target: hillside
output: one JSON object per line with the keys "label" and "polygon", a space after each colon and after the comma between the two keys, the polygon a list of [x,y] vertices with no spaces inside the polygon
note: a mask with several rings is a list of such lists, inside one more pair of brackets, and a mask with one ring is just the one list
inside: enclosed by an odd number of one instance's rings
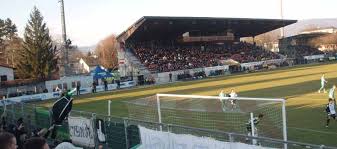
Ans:
{"label": "hillside", "polygon": [[304,30],[310,28],[319,28],[336,27],[337,29],[337,18],[333,18],[335,19],[314,19],[304,20],[300,20],[296,23],[285,27],[285,35],[287,36],[291,36],[295,35]]}

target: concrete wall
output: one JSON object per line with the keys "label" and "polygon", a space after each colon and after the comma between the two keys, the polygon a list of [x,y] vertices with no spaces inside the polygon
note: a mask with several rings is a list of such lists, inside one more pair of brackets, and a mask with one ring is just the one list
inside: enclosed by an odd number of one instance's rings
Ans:
{"label": "concrete wall", "polygon": [[10,80],[14,80],[14,73],[12,68],[8,68],[6,67],[0,66],[0,76],[6,75],[7,77],[7,81]]}
{"label": "concrete wall", "polygon": [[[62,77],[58,80],[56,80],[46,81],[46,88],[51,92],[57,85],[61,84],[61,86],[63,86],[63,84],[67,84],[67,88],[69,89],[73,88],[72,86],[72,82],[75,82],[75,85],[79,80],[82,88],[88,88],[92,85],[93,81],[93,77],[89,75],[78,75],[76,76],[72,76],[66,77],[68,76]],[[60,88],[62,89],[64,87]]]}
{"label": "concrete wall", "polygon": [[[18,102],[27,101],[45,100],[56,98],[59,98],[60,96],[60,92],[50,92],[46,93],[43,93],[31,95],[27,95],[15,97],[7,98],[9,100]],[[121,88],[129,88],[134,86],[137,84],[133,81],[129,81],[125,82],[121,82],[120,87]],[[81,87],[80,91],[82,95],[83,94],[88,94],[92,92],[92,88],[90,87]],[[117,84],[108,84],[108,90],[116,90],[117,88]],[[102,85],[96,87],[96,91],[99,92],[103,92],[104,90],[104,86]],[[51,83],[50,81],[49,83]]]}
{"label": "concrete wall", "polygon": [[196,72],[205,71],[206,76],[210,76],[209,75],[211,71],[219,70],[223,70],[228,71],[229,67],[230,66],[227,65],[223,66],[216,66],[212,67],[198,68],[185,70],[181,70],[175,71],[167,72],[152,74],[153,75],[155,79],[157,84],[168,83],[169,81],[169,75],[171,72],[172,76],[172,81],[177,81],[177,76],[180,74],[188,73],[192,75]]}

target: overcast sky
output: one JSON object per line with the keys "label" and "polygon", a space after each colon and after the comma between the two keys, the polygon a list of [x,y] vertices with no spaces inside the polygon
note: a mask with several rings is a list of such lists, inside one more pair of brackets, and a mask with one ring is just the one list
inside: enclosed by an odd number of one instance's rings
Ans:
{"label": "overcast sky", "polygon": [[[143,16],[196,16],[207,17],[262,18],[280,18],[280,0],[64,0],[65,4],[65,8],[67,31],[68,37],[73,40],[73,44],[81,46],[89,46],[97,43],[98,41],[111,34],[118,34],[127,29],[133,23]],[[53,37],[59,37],[61,34],[60,10],[58,0],[0,0],[0,18],[11,18],[18,27],[20,37],[21,36],[30,13],[35,5],[42,13]],[[337,18],[337,0],[283,0],[284,19],[296,19],[300,20],[304,19],[321,18]]]}

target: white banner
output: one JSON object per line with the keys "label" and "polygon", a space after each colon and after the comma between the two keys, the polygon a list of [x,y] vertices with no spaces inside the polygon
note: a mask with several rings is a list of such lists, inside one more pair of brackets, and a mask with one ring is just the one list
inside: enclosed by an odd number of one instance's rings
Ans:
{"label": "white banner", "polygon": [[[55,98],[59,98],[61,94],[60,92],[48,92],[50,93],[45,93],[30,95],[26,95],[15,97],[6,98],[9,100],[17,102],[21,102],[37,100],[46,100]],[[128,81],[126,82],[122,82],[120,88],[127,88],[135,86],[137,84],[133,81]],[[80,90],[80,94],[85,94],[92,93],[92,89],[91,87],[83,88],[83,86]],[[117,84],[108,84],[108,90],[116,90],[117,88]],[[96,92],[100,92],[104,91],[104,86],[102,85],[96,87]]]}
{"label": "white banner", "polygon": [[74,144],[86,147],[95,147],[94,132],[92,120],[87,118],[81,117],[70,117],[72,116],[68,117],[69,129],[70,137],[72,141]]}
{"label": "white banner", "polygon": [[255,62],[245,63],[241,63],[241,66],[244,67],[249,67],[247,68],[254,66],[266,64],[280,64],[286,60],[287,59],[274,59],[270,60],[262,61]]}
{"label": "white banner", "polygon": [[321,59],[325,57],[325,55],[323,54],[319,55],[314,55],[308,56],[304,56],[304,59],[311,60],[317,59]]}
{"label": "white banner", "polygon": [[252,145],[236,142],[224,142],[216,140],[212,138],[204,137],[198,137],[190,135],[184,134],[175,134],[168,132],[157,131],[145,128],[145,127],[138,126],[139,128],[141,139],[141,145],[138,149],[229,149],[227,148],[236,149],[272,149],[259,146]]}

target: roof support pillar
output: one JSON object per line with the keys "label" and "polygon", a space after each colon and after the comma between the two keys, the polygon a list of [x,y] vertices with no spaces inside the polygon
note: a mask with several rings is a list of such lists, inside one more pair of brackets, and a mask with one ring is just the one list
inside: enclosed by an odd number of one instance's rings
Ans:
{"label": "roof support pillar", "polygon": [[255,36],[252,36],[253,40],[254,47],[256,45],[255,38]]}

